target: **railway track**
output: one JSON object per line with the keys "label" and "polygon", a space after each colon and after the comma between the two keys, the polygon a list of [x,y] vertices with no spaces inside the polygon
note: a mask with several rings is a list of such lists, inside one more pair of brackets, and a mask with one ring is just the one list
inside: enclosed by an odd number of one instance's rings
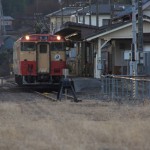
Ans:
{"label": "railway track", "polygon": [[[57,101],[58,86],[55,85],[55,87],[51,89],[49,85],[45,86],[39,85],[41,86],[28,86],[30,85],[20,87],[15,83],[13,78],[9,79],[10,78],[6,79],[6,84],[2,87],[4,90],[5,92],[5,89],[9,90],[11,92],[19,92],[34,93],[40,96],[45,97],[45,98],[50,100],[51,101]],[[95,100],[100,100],[100,98],[104,98],[101,96],[104,96],[100,93],[99,89],[84,89],[86,90],[82,90],[82,92],[75,93],[78,101],[77,102],[85,101],[90,100],[94,101]],[[64,91],[61,96],[61,101],[74,101],[74,97],[72,93],[72,91],[67,89],[67,90]]]}
{"label": "railway track", "polygon": [[[72,103],[74,101],[74,97],[69,94],[71,93],[67,93],[67,92],[63,94],[62,93],[62,97],[61,100],[58,100],[57,97],[58,92],[52,91],[48,93],[49,92],[44,92],[42,93],[37,91],[33,91],[36,93],[46,98],[51,100],[52,101],[67,101],[65,100],[69,101],[69,99]],[[76,102],[80,102],[83,100],[78,98],[78,101]]]}
{"label": "railway track", "polygon": [[38,91],[34,91],[34,93],[35,93],[48,99],[52,101],[57,101],[57,95],[56,94],[48,93],[46,92],[42,93]]}
{"label": "railway track", "polygon": [[[19,86],[13,81],[9,81],[8,79],[7,83],[4,88],[9,87],[9,91],[16,92],[14,91],[23,92],[28,92],[38,94],[38,95],[50,100],[51,101],[60,101],[57,99],[58,89],[56,85],[55,84],[54,88],[49,88],[51,87],[42,85],[40,86]],[[74,97],[70,94],[73,94],[69,91],[71,90],[66,90],[66,88],[63,94],[62,94],[60,102],[61,101],[74,101]],[[83,99],[79,99],[78,97],[78,102],[81,102],[82,100]]]}

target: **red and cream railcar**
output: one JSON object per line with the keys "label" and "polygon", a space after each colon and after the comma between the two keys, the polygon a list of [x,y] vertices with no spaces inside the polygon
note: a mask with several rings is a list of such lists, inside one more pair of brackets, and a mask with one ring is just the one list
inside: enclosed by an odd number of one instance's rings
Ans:
{"label": "red and cream railcar", "polygon": [[63,69],[66,68],[66,62],[65,43],[65,39],[59,36],[47,34],[32,34],[20,38],[14,43],[13,58],[13,68],[15,76],[15,80],[17,84],[22,85],[22,84],[41,83],[54,83],[59,82],[61,78],[63,75]]}

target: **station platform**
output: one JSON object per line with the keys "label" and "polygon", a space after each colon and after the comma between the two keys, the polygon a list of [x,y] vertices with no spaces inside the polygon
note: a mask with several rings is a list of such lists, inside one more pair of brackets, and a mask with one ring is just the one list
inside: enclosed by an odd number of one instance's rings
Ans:
{"label": "station platform", "polygon": [[102,87],[101,86],[101,81],[100,80],[95,78],[81,77],[72,77],[74,78],[70,78],[74,81],[74,84],[75,92],[80,92],[85,89],[98,88]]}

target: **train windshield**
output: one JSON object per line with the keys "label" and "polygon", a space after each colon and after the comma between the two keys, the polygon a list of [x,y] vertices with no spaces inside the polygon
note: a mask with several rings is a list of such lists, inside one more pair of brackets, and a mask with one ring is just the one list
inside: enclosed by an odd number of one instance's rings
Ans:
{"label": "train windshield", "polygon": [[22,42],[21,45],[21,50],[24,51],[34,51],[36,48],[36,44],[33,42]]}
{"label": "train windshield", "polygon": [[65,50],[65,46],[63,42],[54,42],[50,44],[50,47],[52,51],[58,50],[56,51],[61,50],[59,51]]}

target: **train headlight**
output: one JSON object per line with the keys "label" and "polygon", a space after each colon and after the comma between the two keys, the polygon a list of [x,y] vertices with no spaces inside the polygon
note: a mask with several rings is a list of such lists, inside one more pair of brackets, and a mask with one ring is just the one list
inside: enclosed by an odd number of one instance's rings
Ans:
{"label": "train headlight", "polygon": [[27,34],[25,37],[26,40],[29,40],[30,38]]}
{"label": "train headlight", "polygon": [[61,40],[61,36],[57,36],[57,40]]}

